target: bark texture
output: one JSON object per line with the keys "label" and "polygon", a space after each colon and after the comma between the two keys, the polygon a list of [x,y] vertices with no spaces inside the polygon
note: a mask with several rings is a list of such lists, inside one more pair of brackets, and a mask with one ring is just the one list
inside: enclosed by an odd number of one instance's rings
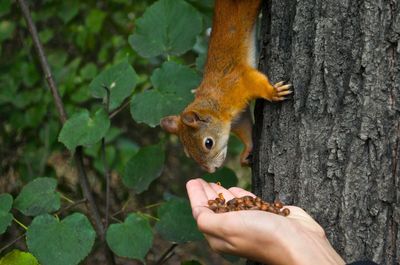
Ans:
{"label": "bark texture", "polygon": [[261,49],[260,68],[267,73],[272,83],[285,79],[294,85],[294,96],[282,104],[273,104],[259,101],[256,105],[255,115],[256,123],[254,134],[255,144],[253,172],[253,187],[256,194],[268,200],[279,198],[286,203],[304,207],[325,229],[330,241],[347,262],[368,259],[383,264],[400,264],[400,56],[400,0],[269,0],[264,3],[261,30]]}

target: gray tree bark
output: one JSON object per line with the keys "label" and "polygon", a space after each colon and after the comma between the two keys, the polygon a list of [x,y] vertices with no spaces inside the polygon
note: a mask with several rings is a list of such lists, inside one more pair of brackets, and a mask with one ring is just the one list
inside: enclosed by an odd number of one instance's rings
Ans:
{"label": "gray tree bark", "polygon": [[326,231],[329,240],[347,262],[366,259],[372,260],[380,264],[400,264],[400,56],[400,2],[396,0],[269,0],[264,3],[261,30],[261,48],[260,69],[267,73],[272,83],[287,79],[294,87],[294,96],[283,103],[257,102],[255,113],[256,124],[254,133],[255,143],[253,171],[253,185],[255,193],[267,200],[279,198],[286,203],[302,207],[316,219]]}

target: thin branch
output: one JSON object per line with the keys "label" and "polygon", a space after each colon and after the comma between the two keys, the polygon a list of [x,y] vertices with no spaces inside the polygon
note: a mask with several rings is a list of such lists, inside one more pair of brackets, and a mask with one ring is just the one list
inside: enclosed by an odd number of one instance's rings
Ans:
{"label": "thin branch", "polygon": [[[109,218],[110,198],[110,181],[111,175],[109,166],[107,161],[106,152],[106,148],[105,137],[103,137],[101,141],[102,160],[103,160],[105,178],[106,182],[106,197],[105,214],[105,218],[104,225],[105,229],[107,229],[109,222]],[[106,98],[105,107],[107,114],[109,114],[110,100],[110,89],[106,86],[104,85],[103,87],[106,91]]]}
{"label": "thin branch", "polygon": [[109,114],[109,118],[111,119],[113,118],[130,104],[131,97],[127,97],[129,98],[125,99],[122,105],[113,111]]}
{"label": "thin branch", "polygon": [[0,254],[5,250],[20,240],[25,237],[25,233],[22,234],[8,243],[0,249]]}
{"label": "thin branch", "polygon": [[25,0],[17,0],[27,24],[30,33],[39,58],[42,69],[45,75],[45,78],[49,86],[55,102],[59,117],[63,124],[67,119],[67,115],[64,107],[58,90],[54,80],[42,45],[39,39],[39,35],[38,35],[36,27],[33,21],[28,7]]}
{"label": "thin branch", "polygon": [[95,226],[99,235],[101,240],[103,241],[104,239],[104,235],[105,231],[103,226],[99,212],[96,205],[95,201],[91,192],[89,182],[86,173],[83,162],[82,148],[83,147],[79,146],[76,149],[75,156],[74,154],[75,161],[78,171],[80,184],[85,198],[88,200],[89,204],[89,208],[91,212],[95,222]]}
{"label": "thin branch", "polygon": [[[17,0],[17,2],[20,7],[26,22],[39,58],[41,67],[45,75],[45,78],[50,88],[59,116],[61,123],[64,124],[68,118],[62,101],[60,95],[53,77],[42,45],[39,39],[35,24],[34,24],[28,7],[25,0]],[[84,195],[88,200],[90,213],[94,220],[96,229],[102,241],[104,241],[104,228],[101,221],[100,215],[91,192],[83,163],[82,147],[77,147],[74,156],[75,161],[78,171],[80,184]],[[107,248],[106,257],[109,264],[115,264],[111,251]]]}
{"label": "thin branch", "polygon": [[158,260],[155,264],[156,265],[160,265],[164,263],[169,257],[166,257],[179,245],[175,243],[171,245],[163,254]]}
{"label": "thin branch", "polygon": [[57,215],[59,215],[64,212],[74,207],[76,207],[76,206],[87,202],[87,199],[85,198],[80,200],[79,200],[72,203],[59,210],[57,213]]}

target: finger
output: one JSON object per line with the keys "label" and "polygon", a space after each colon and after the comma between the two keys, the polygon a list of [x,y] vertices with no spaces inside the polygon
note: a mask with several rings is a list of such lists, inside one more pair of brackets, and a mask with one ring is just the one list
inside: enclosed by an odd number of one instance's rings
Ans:
{"label": "finger", "polygon": [[287,99],[284,97],[273,97],[272,100],[275,101],[283,101]]}
{"label": "finger", "polygon": [[288,85],[284,85],[282,86],[276,87],[277,91],[282,91],[287,90],[293,85],[290,84],[286,84]]}
{"label": "finger", "polygon": [[203,185],[200,179],[192,179],[194,180],[189,180],[186,185],[187,190],[190,202],[192,208],[192,212],[195,219],[197,219],[198,215],[202,212],[205,211],[209,211],[213,212],[208,208],[208,198],[206,193],[203,187]]}
{"label": "finger", "polygon": [[256,195],[254,195],[254,194],[250,192],[245,190],[238,187],[232,187],[228,189],[235,197],[239,197],[248,196],[256,197]]}
{"label": "finger", "polygon": [[221,186],[214,183],[210,183],[211,188],[217,193],[217,195],[221,193],[223,194],[225,201],[228,201],[236,197],[228,190]]}
{"label": "finger", "polygon": [[202,185],[204,190],[207,195],[208,200],[212,200],[216,198],[217,196],[218,198],[218,194],[215,191],[210,185],[210,184],[202,179],[198,179],[201,184]]}
{"label": "finger", "polygon": [[281,91],[277,93],[279,96],[283,96],[288,95],[293,93],[293,91],[289,90],[284,90],[286,91]]}
{"label": "finger", "polygon": [[281,81],[277,83],[273,86],[276,87],[274,88],[282,86],[284,83],[284,81]]}

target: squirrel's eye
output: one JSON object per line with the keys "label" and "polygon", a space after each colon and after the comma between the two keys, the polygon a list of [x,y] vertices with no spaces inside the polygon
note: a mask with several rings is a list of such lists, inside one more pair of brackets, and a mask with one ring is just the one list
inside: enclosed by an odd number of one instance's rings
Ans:
{"label": "squirrel's eye", "polygon": [[206,148],[210,150],[213,146],[213,140],[210,138],[206,138],[204,144]]}

